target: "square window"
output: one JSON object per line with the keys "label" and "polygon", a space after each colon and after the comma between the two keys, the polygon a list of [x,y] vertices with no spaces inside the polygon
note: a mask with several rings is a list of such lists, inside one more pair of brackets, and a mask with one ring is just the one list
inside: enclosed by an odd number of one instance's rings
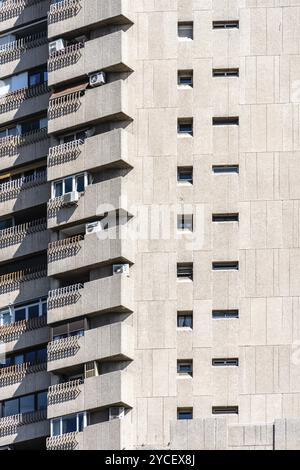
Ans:
{"label": "square window", "polygon": [[177,373],[180,375],[185,375],[192,376],[193,372],[193,364],[192,360],[178,360],[177,363]]}
{"label": "square window", "polygon": [[193,40],[193,22],[182,22],[178,23],[178,36],[179,40]]}
{"label": "square window", "polygon": [[189,420],[193,419],[193,409],[191,408],[178,408],[177,411],[177,419],[180,420]]}
{"label": "square window", "polygon": [[180,231],[186,231],[193,232],[193,215],[189,214],[179,214],[177,217],[177,229]]}
{"label": "square window", "polygon": [[179,280],[186,281],[192,281],[193,279],[193,264],[191,263],[178,263],[177,266],[177,279]]}
{"label": "square window", "polygon": [[188,328],[192,329],[193,327],[193,317],[192,312],[178,312],[177,317],[177,327],[180,328]]}
{"label": "square window", "polygon": [[190,70],[184,71],[180,70],[182,71],[178,71],[178,86],[181,87],[185,88],[189,88],[193,87],[193,71],[188,71]]}
{"label": "square window", "polygon": [[183,184],[193,184],[193,168],[191,167],[178,167],[177,172],[177,179],[178,183]]}
{"label": "square window", "polygon": [[15,310],[15,322],[19,322],[20,321],[26,320],[26,308],[21,308],[17,310]]}
{"label": "square window", "polygon": [[178,119],[178,127],[177,131],[180,136],[184,136],[185,137],[194,135],[193,134],[193,120],[192,118],[188,118],[186,119]]}

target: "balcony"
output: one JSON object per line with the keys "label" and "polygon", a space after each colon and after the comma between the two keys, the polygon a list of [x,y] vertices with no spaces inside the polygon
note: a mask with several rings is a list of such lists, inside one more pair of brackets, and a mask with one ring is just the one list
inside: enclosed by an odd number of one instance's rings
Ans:
{"label": "balcony", "polygon": [[22,134],[22,135],[4,137],[0,139],[0,171],[7,169],[15,165],[23,165],[47,155],[49,148],[49,141],[47,135],[47,128],[43,128],[38,130]]}
{"label": "balcony", "polygon": [[49,198],[49,186],[46,181],[47,181],[46,171],[42,171],[35,175],[23,177],[17,179],[0,185],[0,207],[1,215],[4,215],[34,207],[42,204],[46,204]]}
{"label": "balcony", "polygon": [[132,426],[130,414],[121,419],[117,419],[100,423],[90,425],[84,428],[83,432],[64,434],[61,436],[47,438],[47,450],[117,450],[132,449]]}
{"label": "balcony", "polygon": [[133,359],[133,332],[132,327],[124,323],[116,323],[86,331],[83,337],[73,336],[50,342],[48,346],[48,372],[51,372],[71,367],[95,360],[100,360],[110,358],[110,360]]}
{"label": "balcony", "polygon": [[131,61],[128,52],[128,32],[119,31],[86,42],[68,46],[64,50],[56,52],[50,56],[48,61],[49,79],[49,86],[57,85],[75,78],[84,77],[88,74],[96,70],[101,70],[109,72],[127,72],[132,70]]}
{"label": "balcony", "polygon": [[46,17],[49,7],[50,0],[4,0],[0,8],[0,31],[1,33],[9,29],[33,22],[41,18]]}
{"label": "balcony", "polygon": [[134,261],[134,247],[132,241],[124,238],[121,236],[118,228],[113,228],[105,231],[105,239],[99,239],[96,232],[85,236],[76,236],[50,243],[48,249],[48,276],[57,276],[74,271],[78,272],[85,268],[92,269],[101,265],[111,264],[114,262],[123,262]]}
{"label": "balcony", "polygon": [[0,418],[0,447],[10,445],[10,444],[30,440],[49,435],[49,424],[46,419],[47,418],[47,414],[46,410],[29,413],[10,416],[8,417]]}
{"label": "balcony", "polygon": [[51,283],[47,277],[47,270],[46,266],[37,266],[34,268],[27,269],[13,272],[0,276],[0,308],[3,308],[11,304],[20,303],[40,297],[46,297]]}
{"label": "balcony", "polygon": [[49,102],[48,115],[48,133],[53,134],[71,129],[77,126],[88,125],[97,122],[112,120],[118,121],[121,120],[129,120],[130,113],[129,111],[127,91],[127,82],[118,80],[99,87],[87,89],[88,84],[83,84],[63,92],[52,95]]}
{"label": "balcony", "polygon": [[134,310],[133,289],[133,279],[125,275],[120,274],[105,278],[91,281],[84,284],[78,284],[50,291],[48,298],[48,323],[53,323],[73,319],[77,317],[90,315],[94,313],[121,312],[131,312]]}
{"label": "balcony", "polygon": [[46,389],[49,385],[50,378],[47,372],[47,365],[44,363],[32,365],[26,363],[0,369],[0,401],[19,395],[17,396],[33,393],[40,390]]}
{"label": "balcony", "polygon": [[127,0],[110,0],[108,3],[107,0],[64,0],[56,4],[51,4],[48,16],[48,38],[59,37],[66,33],[75,32],[81,29],[104,25],[109,23],[118,24],[122,24],[131,23],[130,19],[131,15],[129,11],[130,2]]}
{"label": "balcony", "polygon": [[19,73],[24,71],[41,65],[47,62],[48,56],[48,45],[47,32],[45,31],[26,36],[9,43],[2,47],[0,51],[0,56],[1,76],[4,77]]}
{"label": "balcony", "polygon": [[0,98],[0,125],[7,123],[16,119],[20,119],[30,115],[44,111],[48,108],[49,96],[49,89],[46,83],[37,85],[28,88],[24,88],[10,93]]}
{"label": "balcony", "polygon": [[49,242],[50,236],[49,232],[47,230],[47,219],[38,219],[9,228],[0,231],[0,262],[23,256],[45,250]]}
{"label": "balcony", "polygon": [[[17,342],[19,348],[23,348],[25,343],[31,346],[35,343],[34,336],[39,336],[39,342],[36,344],[47,342],[49,337],[48,333],[47,324],[47,320],[45,316],[36,318],[27,321],[25,320],[6,325],[0,327],[0,342],[5,344],[15,342]],[[18,344],[21,342],[23,344]]]}
{"label": "balcony", "polygon": [[53,228],[90,219],[90,218],[103,215],[107,212],[107,207],[118,209],[121,211],[127,212],[128,201],[127,200],[127,182],[126,178],[119,177],[87,186],[84,193],[81,194],[79,200],[75,205],[68,207],[64,205],[63,198],[55,198],[50,200],[48,204],[48,228]]}
{"label": "balcony", "polygon": [[58,179],[71,174],[80,173],[84,171],[97,170],[103,167],[123,167],[127,168],[131,166],[131,154],[134,144],[132,134],[122,129],[116,129],[108,132],[90,137],[84,141],[78,140],[50,148],[48,158],[48,181]]}
{"label": "balcony", "polygon": [[110,406],[123,406],[132,407],[133,403],[133,387],[132,376],[126,371],[114,371],[106,374],[85,379],[84,384],[77,380],[61,384],[54,385],[49,387],[48,398],[48,419],[84,411],[88,411],[99,408],[106,408]]}

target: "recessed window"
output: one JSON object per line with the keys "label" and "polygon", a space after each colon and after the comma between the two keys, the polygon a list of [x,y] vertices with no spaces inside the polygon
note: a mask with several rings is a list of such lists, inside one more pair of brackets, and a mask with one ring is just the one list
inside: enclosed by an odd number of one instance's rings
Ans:
{"label": "recessed window", "polygon": [[213,29],[226,29],[239,28],[239,21],[237,20],[225,20],[223,21],[213,21]]}
{"label": "recessed window", "polygon": [[239,220],[239,214],[237,213],[231,213],[227,214],[213,214],[212,217],[212,222],[238,222]]}
{"label": "recessed window", "polygon": [[180,420],[189,420],[193,419],[193,409],[191,408],[178,408],[177,411],[177,419]]}
{"label": "recessed window", "polygon": [[192,329],[193,327],[193,316],[192,312],[178,312],[177,315],[177,327],[180,328],[187,328]]}
{"label": "recessed window", "polygon": [[0,311],[0,326],[7,324],[12,324],[21,321],[26,321],[30,320],[34,318],[45,316],[47,315],[47,298],[42,298],[36,300],[29,303],[15,305],[11,305],[10,308],[7,308]]}
{"label": "recessed window", "polygon": [[177,174],[177,179],[178,183],[183,184],[187,183],[188,184],[193,184],[193,168],[191,167],[178,167]]}
{"label": "recessed window", "polygon": [[180,214],[178,215],[177,216],[177,229],[180,231],[187,231],[192,232],[193,230],[193,215],[189,214]]}
{"label": "recessed window", "polygon": [[219,173],[239,173],[239,165],[213,165],[212,169],[214,173],[218,174]]}
{"label": "recessed window", "polygon": [[239,317],[239,311],[236,309],[231,309],[229,310],[213,310],[212,313],[212,318],[215,319],[238,319]]}
{"label": "recessed window", "polygon": [[215,126],[235,125],[239,125],[239,117],[214,117],[212,120],[212,124]]}
{"label": "recessed window", "polygon": [[238,270],[239,268],[239,262],[237,261],[222,261],[220,262],[213,262],[212,265],[212,269],[215,270]]}
{"label": "recessed window", "polygon": [[225,68],[223,69],[213,69],[212,72],[213,77],[239,77],[239,69],[237,68]]}
{"label": "recessed window", "polygon": [[178,360],[177,363],[177,373],[182,376],[192,376],[193,374],[193,361],[191,360]]}
{"label": "recessed window", "polygon": [[212,409],[212,414],[238,414],[238,406],[213,406]]}
{"label": "recessed window", "polygon": [[185,70],[182,70],[178,71],[178,86],[182,88],[189,88],[193,87],[193,71],[191,70],[183,71]]}
{"label": "recessed window", "polygon": [[43,391],[35,393],[29,395],[25,395],[20,397],[7,400],[5,400],[0,404],[1,412],[1,417],[6,417],[15,415],[20,414],[33,413],[38,411],[47,410],[47,391]]}
{"label": "recessed window", "polygon": [[52,182],[52,198],[60,197],[66,194],[73,192],[84,192],[86,187],[90,182],[90,178],[87,172],[71,176]]}
{"label": "recessed window", "polygon": [[183,281],[192,281],[193,279],[193,264],[191,263],[178,263],[177,266],[177,279]]}
{"label": "recessed window", "polygon": [[179,119],[178,122],[178,133],[179,135],[184,137],[193,135],[193,120],[192,118],[188,118],[186,119]]}
{"label": "recessed window", "polygon": [[189,40],[193,40],[193,22],[181,22],[179,23],[178,24],[178,36],[179,40],[184,40],[182,41]]}
{"label": "recessed window", "polygon": [[215,366],[238,366],[239,364],[239,359],[237,358],[214,358],[216,359],[212,359],[212,365]]}
{"label": "recessed window", "polygon": [[58,436],[75,432],[82,432],[87,425],[87,413],[76,413],[78,414],[69,415],[57,418],[51,420],[50,424],[51,430],[51,437]]}
{"label": "recessed window", "polygon": [[54,341],[64,339],[68,337],[75,336],[84,336],[84,334],[86,327],[86,321],[83,319],[65,323],[64,324],[52,327],[51,332],[52,340]]}

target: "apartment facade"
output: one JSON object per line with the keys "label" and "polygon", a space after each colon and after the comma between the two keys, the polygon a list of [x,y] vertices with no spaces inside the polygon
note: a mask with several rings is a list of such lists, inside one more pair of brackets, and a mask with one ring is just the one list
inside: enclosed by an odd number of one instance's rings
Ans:
{"label": "apartment facade", "polygon": [[2,0],[0,8],[0,449],[96,450],[191,449],[300,449],[300,317],[299,178],[300,0]]}

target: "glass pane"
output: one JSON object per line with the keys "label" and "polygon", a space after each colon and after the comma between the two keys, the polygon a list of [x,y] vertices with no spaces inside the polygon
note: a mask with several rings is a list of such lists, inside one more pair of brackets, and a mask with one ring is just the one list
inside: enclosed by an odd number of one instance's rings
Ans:
{"label": "glass pane", "polygon": [[19,365],[24,363],[24,355],[22,354],[20,354],[14,357],[14,363],[15,365]]}
{"label": "glass pane", "polygon": [[84,181],[84,175],[79,175],[81,176],[76,177],[76,191],[79,192],[83,192],[85,188]]}
{"label": "glass pane", "polygon": [[56,436],[60,435],[60,419],[56,419],[52,421],[52,436]]}
{"label": "glass pane", "polygon": [[83,430],[84,420],[84,416],[83,414],[79,414],[78,417],[78,427],[77,431],[80,432],[84,431]]}
{"label": "glass pane", "polygon": [[9,228],[13,226],[13,219],[11,218],[5,218],[7,219],[0,220],[0,230],[5,230],[3,229]]}
{"label": "glass pane", "polygon": [[39,392],[37,396],[37,410],[45,410],[47,407],[47,392]]}
{"label": "glass pane", "polygon": [[77,428],[76,420],[76,416],[71,416],[73,417],[64,417],[62,420],[62,432],[63,434],[72,432],[76,432]]}
{"label": "glass pane", "polygon": [[35,410],[35,399],[34,395],[27,395],[29,396],[21,397],[20,400],[20,413],[27,413],[34,412]]}
{"label": "glass pane", "polygon": [[3,413],[4,417],[9,416],[11,416],[19,413],[19,400],[17,399],[12,399],[14,400],[9,400],[5,402],[4,401],[3,409]]}
{"label": "glass pane", "polygon": [[39,304],[28,307],[28,317],[29,319],[38,317],[39,315],[39,305],[37,305]]}
{"label": "glass pane", "polygon": [[68,143],[71,142],[75,140],[75,135],[73,134],[66,136],[63,138],[64,143]]}
{"label": "glass pane", "polygon": [[26,309],[24,308],[20,308],[22,309],[15,310],[15,322],[22,321],[22,320],[26,320]]}
{"label": "glass pane", "polygon": [[66,178],[64,181],[64,193],[68,193],[72,192],[73,188],[73,180],[71,176],[70,178]]}
{"label": "glass pane", "polygon": [[46,363],[47,361],[47,348],[39,350],[36,353],[36,359],[38,363]]}
{"label": "glass pane", "polygon": [[59,181],[54,184],[54,195],[55,197],[59,197],[62,196],[63,192],[63,185],[62,181]]}
{"label": "glass pane", "polygon": [[76,330],[78,331],[74,331],[70,332],[70,336],[84,336],[84,330]]}
{"label": "glass pane", "polygon": [[25,362],[27,362],[31,364],[34,364],[36,360],[36,355],[35,351],[30,351],[25,353]]}
{"label": "glass pane", "polygon": [[6,312],[0,313],[0,325],[12,324],[11,323],[12,321],[10,312],[8,311]]}

